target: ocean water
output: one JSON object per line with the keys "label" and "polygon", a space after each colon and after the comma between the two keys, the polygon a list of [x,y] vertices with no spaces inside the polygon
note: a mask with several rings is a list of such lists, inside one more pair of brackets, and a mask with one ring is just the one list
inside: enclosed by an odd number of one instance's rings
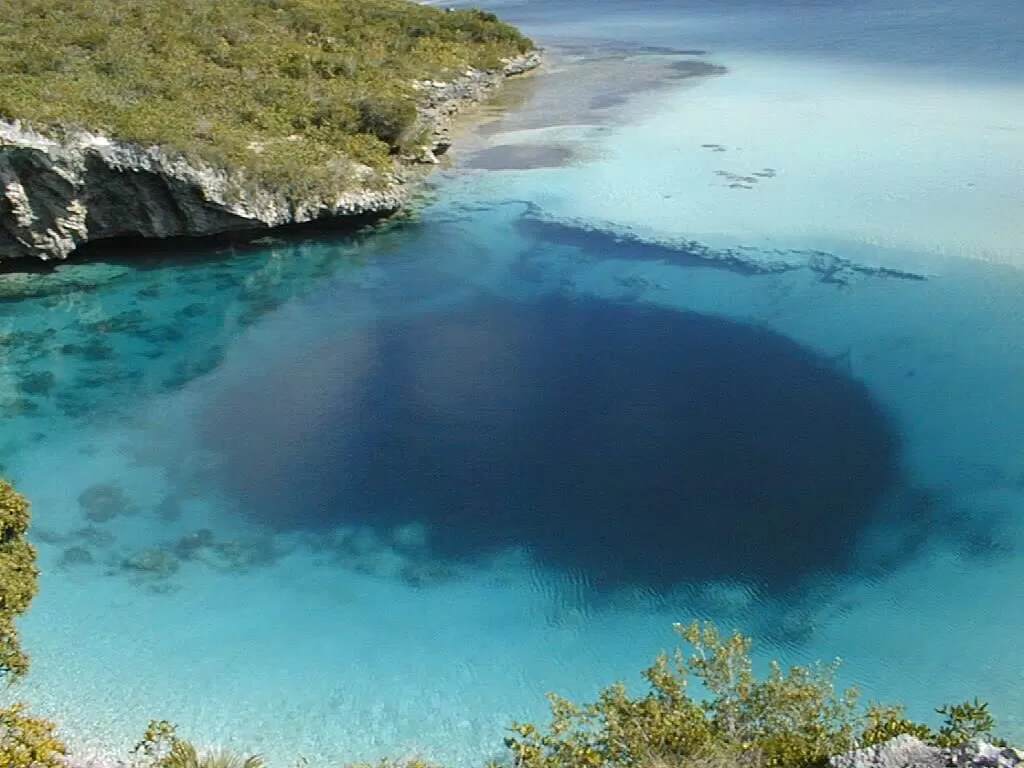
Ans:
{"label": "ocean water", "polygon": [[461,768],[502,756],[501,738],[512,720],[544,720],[547,690],[583,700],[620,678],[640,690],[639,671],[674,640],[671,623],[700,617],[752,634],[758,663],[843,659],[842,682],[859,684],[867,700],[905,701],[914,717],[936,723],[935,706],[976,696],[989,700],[1004,737],[1024,741],[1024,261],[1024,46],[1019,5],[1007,2],[509,2],[491,5],[550,49],[547,71],[513,83],[479,120],[466,124],[415,218],[369,232],[308,231],[237,246],[125,243],[48,274],[0,275],[2,470],[32,501],[42,574],[40,595],[19,626],[34,663],[27,680],[5,693],[58,720],[76,752],[124,755],[152,718],[172,720],[193,741],[264,753],[273,766],[322,766],[413,755]]}

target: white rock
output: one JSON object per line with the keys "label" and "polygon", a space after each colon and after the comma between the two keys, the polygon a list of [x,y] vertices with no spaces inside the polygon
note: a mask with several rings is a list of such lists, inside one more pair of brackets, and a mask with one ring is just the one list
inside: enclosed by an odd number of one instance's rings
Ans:
{"label": "white rock", "polygon": [[945,768],[947,761],[941,749],[930,746],[910,735],[902,735],[884,743],[831,758],[829,762],[832,768]]}

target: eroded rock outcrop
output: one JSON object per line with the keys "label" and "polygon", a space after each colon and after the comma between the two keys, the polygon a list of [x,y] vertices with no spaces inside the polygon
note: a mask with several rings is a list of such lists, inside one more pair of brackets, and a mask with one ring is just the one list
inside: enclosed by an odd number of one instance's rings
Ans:
{"label": "eroded rock outcrop", "polygon": [[832,758],[829,762],[830,768],[1015,768],[1024,762],[1024,755],[1018,750],[1008,747],[998,747],[983,741],[975,740],[955,749],[944,749],[929,745],[911,735],[901,735],[886,742]]}
{"label": "eroded rock outcrop", "polygon": [[17,123],[0,121],[0,258],[32,257],[61,260],[86,241],[127,235],[158,238],[186,235],[204,235],[306,222],[326,217],[395,212],[407,201],[404,186],[394,183],[382,189],[358,189],[340,194],[336,199],[291,200],[282,194],[250,187],[243,191],[227,172],[210,166],[190,163],[157,147],[114,141],[102,135],[81,132],[54,139]]}
{"label": "eroded rock outcrop", "polygon": [[[59,136],[46,135],[18,122],[0,119],[0,260],[23,257],[63,259],[84,242],[120,236],[154,237],[195,236],[261,229],[328,218],[391,215],[406,206],[410,199],[410,181],[418,176],[399,168],[382,182],[369,168],[354,166],[356,185],[330,199],[291,199],[282,193],[239,183],[240,179],[212,166],[192,163],[159,147],[113,140],[97,133],[77,132]],[[469,70],[453,82],[418,84],[424,97],[420,106],[421,122],[431,128],[429,143],[420,159],[430,161],[448,146],[447,130],[451,120],[465,105],[484,99],[504,78],[535,68],[541,60],[536,52],[509,61],[503,70],[488,72]]]}

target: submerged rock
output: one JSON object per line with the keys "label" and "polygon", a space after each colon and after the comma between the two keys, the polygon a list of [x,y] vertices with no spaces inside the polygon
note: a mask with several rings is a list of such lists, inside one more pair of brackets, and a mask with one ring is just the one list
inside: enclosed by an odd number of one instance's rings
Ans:
{"label": "submerged rock", "polygon": [[181,560],[190,560],[195,558],[203,550],[215,546],[215,536],[211,530],[204,528],[179,538],[174,545],[174,552]]}
{"label": "submerged rock", "polygon": [[130,501],[122,489],[114,484],[97,484],[89,487],[79,495],[78,501],[86,517],[95,522],[106,522],[120,515],[130,515],[138,512],[138,507]]}
{"label": "submerged rock", "polygon": [[86,516],[94,522],[105,522],[113,519],[119,515],[131,515],[138,512],[138,508],[130,501],[121,487],[112,483],[103,483],[96,485],[89,485],[78,497],[78,502]]}
{"label": "submerged rock", "polygon": [[178,561],[170,551],[159,547],[153,547],[139,552],[123,560],[121,565],[124,570],[135,572],[140,575],[150,578],[164,579],[168,578],[177,572],[180,566]]}
{"label": "submerged rock", "polygon": [[272,540],[264,538],[255,538],[244,541],[232,540],[214,543],[211,532],[208,536],[199,531],[203,539],[210,542],[195,550],[194,557],[212,568],[225,572],[245,572],[257,567],[271,566],[277,559],[279,554],[275,549]]}
{"label": "submerged rock", "polygon": [[92,565],[95,561],[93,556],[89,550],[80,546],[74,546],[65,549],[60,558],[58,564],[60,568],[65,569],[85,565]]}
{"label": "submerged rock", "polygon": [[20,375],[18,379],[17,386],[20,392],[26,395],[48,395],[56,385],[56,375],[51,371],[38,371],[36,372],[30,372]]}

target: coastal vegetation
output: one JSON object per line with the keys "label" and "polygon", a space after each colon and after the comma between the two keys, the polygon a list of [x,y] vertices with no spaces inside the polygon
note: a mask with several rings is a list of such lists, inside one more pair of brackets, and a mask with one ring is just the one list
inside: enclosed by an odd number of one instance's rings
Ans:
{"label": "coastal vegetation", "polygon": [[29,502],[7,481],[0,479],[0,676],[17,678],[28,670],[28,658],[21,646],[14,623],[16,618],[25,612],[38,591],[38,573],[35,548],[25,539],[29,526],[31,515]]}
{"label": "coastal vegetation", "polygon": [[[0,479],[0,676],[7,685],[28,672],[29,658],[21,646],[15,622],[27,609],[38,591],[38,572],[35,549],[26,539],[31,517],[30,504],[8,481]],[[22,703],[0,707],[0,768],[58,768],[65,746],[57,737],[55,723],[29,715]]]}
{"label": "coastal vegetation", "polygon": [[494,69],[507,59],[533,49],[531,41],[492,14],[472,9],[448,11],[402,0],[88,0],[23,0],[5,4],[0,19],[0,115],[49,133],[86,130],[145,145],[158,145],[189,160],[239,172],[259,184],[300,194],[311,188],[341,189],[351,185],[360,164],[382,172],[390,168],[395,154],[422,140],[417,120],[418,81],[455,79],[469,68]]}
{"label": "coastal vegetation", "polygon": [[167,721],[150,721],[143,738],[136,745],[133,751],[136,764],[150,768],[265,768],[265,763],[260,755],[252,755],[243,757],[223,750],[200,752],[194,744],[178,737],[175,727]]}
{"label": "coastal vegetation", "polygon": [[[631,696],[621,682],[602,690],[595,703],[580,705],[550,694],[552,719],[549,725],[514,724],[506,741],[516,768],[619,768],[673,768],[685,766],[738,766],[742,768],[809,768],[825,765],[831,756],[879,744],[906,733],[936,747],[957,747],[974,738],[993,739],[994,722],[985,703],[976,701],[938,708],[946,720],[938,730],[906,718],[904,706],[873,703],[861,709],[856,688],[839,691],[836,686],[837,664],[783,667],[775,661],[761,680],[754,673],[750,653],[753,641],[739,633],[723,636],[713,624],[695,622],[688,625],[675,624],[676,633],[693,649],[689,657],[679,648],[672,654],[664,653],[643,673],[650,690],[639,696]],[[696,681],[706,695],[691,696],[689,681]]]}
{"label": "coastal vegetation", "polygon": [[[907,734],[939,747],[957,747],[974,738],[993,740],[994,721],[985,703],[972,701],[940,708],[946,722],[937,730],[907,718],[903,707],[872,704],[861,710],[856,689],[836,689],[836,664],[784,667],[774,661],[763,679],[754,674],[751,639],[739,633],[724,635],[710,622],[674,626],[681,640],[693,650],[688,656],[680,647],[671,654],[663,652],[644,673],[649,690],[636,697],[621,682],[604,689],[593,703],[580,705],[551,693],[552,721],[546,726],[514,722],[505,741],[509,759],[501,763],[520,768],[671,768],[718,765],[745,768],[813,768],[824,765],[829,757]],[[29,660],[19,642],[15,621],[29,606],[39,587],[35,548],[26,540],[30,519],[29,502],[9,483],[0,479],[0,674],[10,683],[27,673]],[[53,722],[30,715],[22,703],[0,708],[0,768],[60,768],[66,749]],[[204,751],[178,736],[173,725],[165,721],[151,721],[129,762],[139,768],[265,768],[261,756]],[[690,680],[699,684],[697,695],[690,695]],[[402,768],[427,768],[415,760]],[[384,762],[379,768],[396,768],[396,763]]]}

